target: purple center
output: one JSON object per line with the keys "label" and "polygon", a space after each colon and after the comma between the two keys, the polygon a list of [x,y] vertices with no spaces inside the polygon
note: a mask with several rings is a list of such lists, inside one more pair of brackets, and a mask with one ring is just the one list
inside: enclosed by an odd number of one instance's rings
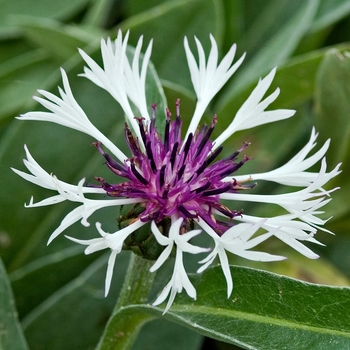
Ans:
{"label": "purple center", "polygon": [[[199,217],[204,220],[220,235],[233,225],[231,219],[242,212],[229,209],[219,202],[219,194],[226,192],[235,192],[244,187],[233,179],[229,182],[222,180],[240,168],[249,158],[244,155],[243,160],[236,162],[238,154],[247,147],[247,143],[240,149],[227,158],[215,161],[222,150],[222,146],[213,151],[213,143],[210,138],[218,118],[215,115],[210,126],[205,125],[194,134],[190,134],[184,142],[181,138],[182,121],[180,115],[179,99],[176,104],[177,115],[175,120],[171,121],[171,114],[167,109],[167,116],[163,140],[158,133],[155,124],[156,105],[152,105],[153,115],[150,121],[146,123],[142,118],[137,118],[145,151],[141,148],[138,140],[133,134],[127,124],[125,124],[125,139],[133,156],[122,164],[116,161],[103,151],[100,142],[94,144],[105,158],[107,165],[112,172],[119,176],[126,178],[128,181],[117,184],[109,184],[102,178],[98,177],[94,178],[102,184],[102,188],[112,197],[141,198],[145,209],[139,216],[139,219],[144,222],[154,220],[158,223],[167,217],[175,216],[190,220]],[[214,215],[217,210],[227,218],[227,221],[218,220]],[[254,186],[246,186],[250,188]]]}

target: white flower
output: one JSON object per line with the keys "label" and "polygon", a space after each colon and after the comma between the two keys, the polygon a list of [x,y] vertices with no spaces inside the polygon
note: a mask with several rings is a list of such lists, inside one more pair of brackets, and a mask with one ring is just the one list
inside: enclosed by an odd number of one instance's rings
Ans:
{"label": "white flower", "polygon": [[[245,146],[225,159],[217,160],[223,143],[237,131],[292,117],[296,111],[283,109],[271,111],[266,109],[279,96],[279,88],[264,98],[272,82],[276,69],[260,80],[251,94],[235,115],[228,128],[213,142],[210,137],[217,121],[215,116],[212,124],[197,131],[204,112],[213,98],[243,62],[244,55],[233,64],[236,48],[234,44],[222,61],[218,62],[218,48],[214,38],[210,35],[211,49],[207,61],[200,41],[195,37],[199,60],[198,65],[185,37],[184,46],[191,77],[198,102],[185,138],[181,137],[180,103],[176,104],[177,120],[171,121],[169,112],[163,138],[158,137],[164,132],[156,130],[155,111],[150,118],[146,98],[146,77],[152,49],[152,42],[148,45],[145,55],[141,58],[142,36],[139,40],[130,60],[127,54],[128,33],[123,37],[120,30],[115,41],[101,39],[102,67],[80,49],[81,54],[87,65],[82,75],[111,94],[123,109],[130,126],[125,128],[130,154],[126,155],[92,124],[73,96],[66,73],[62,70],[63,89],[59,88],[60,97],[39,89],[40,97],[33,97],[49,112],[28,112],[18,119],[48,121],[57,123],[90,135],[114,176],[123,176],[124,182],[108,183],[103,179],[97,178],[101,185],[96,187],[84,186],[84,178],[76,185],[69,184],[50,174],[37,163],[25,147],[27,159],[23,162],[30,173],[12,169],[21,177],[41,187],[55,191],[55,195],[34,204],[32,197],[27,207],[51,205],[67,200],[79,204],[63,220],[49,238],[49,243],[68,227],[80,220],[83,225],[89,225],[88,220],[95,211],[111,206],[141,203],[141,213],[135,216],[133,223],[125,228],[110,234],[103,231],[99,222],[95,224],[101,237],[88,240],[80,240],[68,237],[76,243],[87,245],[86,254],[105,249],[111,249],[106,278],[106,295],[109,289],[116,257],[128,236],[147,223],[151,222],[151,230],[158,243],[165,247],[152,267],[151,273],[161,267],[172,251],[176,249],[174,269],[171,279],[154,303],[158,305],[170,296],[165,311],[169,309],[176,295],[184,289],[191,298],[196,299],[196,292],[187,275],[183,262],[183,253],[198,254],[209,250],[190,244],[189,240],[203,231],[189,229],[194,221],[214,240],[214,249],[202,262],[199,272],[207,268],[218,255],[226,279],[228,297],[232,291],[232,278],[230,274],[227,252],[252,260],[271,261],[282,260],[281,256],[250,250],[273,235],[310,259],[318,257],[303,242],[320,243],[313,237],[319,229],[329,232],[322,227],[327,221],[318,216],[324,213],[320,209],[330,201],[330,194],[336,189],[324,189],[325,185],[340,172],[340,164],[327,173],[325,154],[329,146],[329,140],[317,151],[310,155],[316,144],[317,134],[313,128],[309,142],[289,161],[279,168],[263,173],[235,176],[234,172],[248,160],[235,161]],[[220,200],[253,202],[280,206],[281,212],[277,216],[261,217],[238,213],[222,204]],[[298,190],[289,190],[279,194],[258,194],[242,193],[244,188],[249,189],[249,181],[268,181],[287,186],[297,186]],[[161,233],[157,226],[167,220],[171,221],[169,231]],[[307,171],[320,160],[322,165],[319,172]],[[142,118],[134,119],[133,107],[137,108]],[[119,161],[104,152],[104,148],[108,149]],[[100,193],[103,199],[95,199]],[[106,199],[106,194],[113,198]],[[93,194],[94,199],[87,198]]]}

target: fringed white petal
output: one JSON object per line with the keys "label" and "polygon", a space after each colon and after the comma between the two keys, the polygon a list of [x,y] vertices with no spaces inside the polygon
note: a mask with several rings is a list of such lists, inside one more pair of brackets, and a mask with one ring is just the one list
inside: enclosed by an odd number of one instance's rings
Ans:
{"label": "fringed white petal", "polygon": [[122,107],[139,140],[142,144],[142,139],[140,134],[138,125],[131,107],[129,100],[138,108],[142,117],[148,121],[150,118],[146,98],[146,75],[150,59],[152,48],[152,40],[149,44],[144,55],[141,70],[139,66],[143,37],[141,36],[136,47],[131,64],[129,62],[126,51],[129,33],[128,31],[123,39],[120,29],[116,39],[113,43],[108,37],[108,41],[101,40],[101,50],[103,61],[103,68],[99,67],[84,51],[80,50],[81,55],[89,67],[85,67],[83,76],[89,79],[97,85],[109,92]]}
{"label": "fringed white petal", "polygon": [[133,223],[125,228],[115,232],[111,234],[106,232],[102,230],[101,223],[96,223],[96,227],[102,238],[97,238],[86,240],[82,240],[67,236],[66,237],[72,241],[76,243],[89,246],[85,250],[85,254],[89,254],[105,249],[111,249],[111,254],[108,260],[107,272],[105,282],[105,296],[107,296],[110,288],[116,256],[119,254],[122,249],[123,244],[126,238],[132,233],[146,224],[138,220]]}
{"label": "fringed white petal", "polygon": [[246,129],[280,120],[287,119],[295,114],[295,110],[286,110],[264,111],[279,95],[279,89],[277,89],[270,95],[263,100],[262,99],[271,84],[277,68],[274,68],[264,79],[260,80],[258,84],[251,94],[238,111],[230,125],[214,142],[214,150],[220,146],[220,145],[237,131]]}
{"label": "fringed white petal", "polygon": [[[305,171],[318,162],[325,154],[329,147],[330,140],[326,141],[324,145],[315,153],[307,158],[308,155],[316,145],[316,140],[318,135],[313,127],[309,142],[291,159],[285,164],[278,168],[268,172],[255,174],[251,174],[248,176],[241,175],[239,176],[235,176],[235,180],[239,182],[248,180],[251,181],[262,180],[273,181],[284,185],[295,186],[308,186],[317,179],[319,173],[315,172],[307,172]],[[222,181],[232,181],[232,177],[227,177]]]}
{"label": "fringed white petal", "polygon": [[263,219],[253,224],[240,223],[230,228],[220,237],[204,220],[200,219],[199,218],[198,223],[203,229],[207,233],[212,237],[215,243],[215,246],[212,252],[204,259],[200,263],[205,264],[196,272],[200,273],[204,271],[213,261],[218,255],[220,262],[227,284],[227,296],[231,296],[233,285],[229,266],[229,262],[226,253],[228,251],[236,255],[250,260],[261,261],[277,261],[285,259],[284,257],[257,251],[247,251],[269,238],[274,233],[266,233],[251,239],[252,236],[262,227],[266,220]]}
{"label": "fringed white petal", "polygon": [[62,81],[63,79],[64,90],[60,89],[59,90],[62,99],[52,94],[42,90],[38,91],[47,98],[47,100],[37,97],[33,98],[51,112],[29,112],[24,114],[17,118],[21,120],[29,120],[46,121],[55,123],[80,131],[89,135],[95,140],[101,142],[122,162],[127,159],[123,152],[115,145],[92,124],[82,109],[78,104],[75,99],[70,88],[68,78],[64,70],[61,67]]}
{"label": "fringed white petal", "polygon": [[199,63],[198,66],[189,46],[187,38],[184,39],[184,45],[192,82],[197,98],[197,103],[195,111],[190,123],[185,139],[187,139],[188,135],[195,132],[205,110],[213,98],[243,62],[244,54],[233,66],[232,63],[236,50],[236,46],[234,44],[218,66],[218,48],[214,37],[210,34],[211,48],[208,59],[206,63],[204,50],[199,40],[195,37],[196,44],[199,58]]}

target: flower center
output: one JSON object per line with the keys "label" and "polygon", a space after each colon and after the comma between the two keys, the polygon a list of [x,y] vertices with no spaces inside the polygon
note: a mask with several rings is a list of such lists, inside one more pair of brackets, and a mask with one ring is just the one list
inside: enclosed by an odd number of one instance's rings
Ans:
{"label": "flower center", "polygon": [[[107,165],[112,172],[119,176],[126,178],[127,182],[116,184],[110,184],[100,177],[94,178],[102,184],[102,186],[108,195],[115,197],[139,198],[145,208],[137,217],[144,222],[154,220],[158,223],[171,216],[182,217],[188,221],[199,217],[207,222],[218,234],[222,234],[229,227],[233,225],[231,219],[242,212],[231,210],[219,202],[220,193],[228,192],[232,193],[244,188],[251,188],[255,185],[245,187],[235,181],[222,181],[225,177],[229,176],[242,166],[249,158],[244,155],[243,160],[236,162],[238,154],[247,147],[247,143],[240,149],[230,156],[220,160],[216,160],[223,148],[221,146],[213,151],[213,143],[210,138],[218,119],[215,115],[210,126],[205,125],[194,134],[190,133],[186,140],[181,140],[182,121],[180,115],[179,99],[176,104],[176,118],[172,122],[170,110],[167,110],[167,116],[163,140],[158,133],[155,125],[156,105],[152,106],[154,112],[150,121],[146,122],[141,118],[137,118],[143,146],[133,134],[127,124],[125,124],[125,138],[133,156],[122,164],[116,161],[102,150],[100,141],[95,144],[100,153],[105,157]],[[214,216],[218,211],[228,220],[224,221],[219,220]]]}

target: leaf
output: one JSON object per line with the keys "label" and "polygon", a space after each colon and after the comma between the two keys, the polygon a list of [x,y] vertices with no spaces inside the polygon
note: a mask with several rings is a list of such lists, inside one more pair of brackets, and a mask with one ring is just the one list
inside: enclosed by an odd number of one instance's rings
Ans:
{"label": "leaf", "polygon": [[23,107],[28,103],[28,101],[36,91],[38,85],[43,83],[48,77],[54,66],[51,61],[43,50],[33,50],[15,57],[0,65],[0,96],[2,103],[0,114],[0,123],[2,123],[11,116],[20,112]]}
{"label": "leaf", "polygon": [[[204,335],[245,348],[264,350],[290,348],[291,343],[295,349],[347,349],[350,345],[350,316],[348,312],[350,305],[350,289],[317,285],[299,281],[267,272],[241,267],[231,267],[231,271],[234,281],[234,289],[232,295],[227,300],[226,284],[220,267],[213,267],[201,275],[194,276],[192,280],[197,291],[197,300],[194,301],[182,294],[168,312],[163,317],[188,327]],[[115,328],[124,317],[131,319],[137,315],[160,316],[162,310],[146,305],[139,306],[133,305],[120,310],[113,318]]]}
{"label": "leaf", "polygon": [[85,256],[82,252],[81,246],[71,246],[67,248],[47,255],[23,266],[23,267],[16,270],[9,275],[16,301],[17,307],[20,313],[18,317],[22,318],[28,314],[41,303],[60,288],[78,276],[84,270],[86,266],[96,259],[98,255]]}
{"label": "leaf", "polygon": [[226,86],[225,91],[220,100],[221,110],[226,112],[232,109],[231,103],[238,94],[249,85],[257,81],[260,77],[268,72],[274,67],[282,64],[290,57],[300,41],[307,31],[313,18],[318,5],[318,0],[313,0],[303,3],[299,10],[271,39],[248,64],[242,66],[245,68],[239,72],[231,82]]}
{"label": "leaf", "polygon": [[203,336],[186,327],[170,321],[160,318],[149,322],[144,325],[131,349],[134,350],[164,350],[166,345],[166,350],[198,350],[202,349]]}
{"label": "leaf", "polygon": [[0,349],[13,350],[27,350],[28,348],[27,344],[25,339],[20,325],[17,318],[17,313],[15,307],[12,293],[10,284],[7,277],[6,271],[0,258]]}
{"label": "leaf", "polygon": [[188,37],[190,43],[194,44],[193,35],[197,36],[201,41],[203,46],[207,51],[210,46],[209,33],[213,34],[218,42],[221,43],[223,34],[222,17],[222,9],[221,2],[216,0],[176,0],[164,2],[158,6],[129,18],[116,27],[116,29],[122,28],[123,31],[130,30],[130,43],[135,45],[142,34],[144,38],[144,42],[148,43],[153,38],[155,48],[152,53],[152,60],[160,78],[171,81],[191,90],[192,88],[188,67],[183,46],[184,35]]}
{"label": "leaf", "polygon": [[12,15],[30,15],[42,18],[49,18],[60,19],[71,18],[87,4],[89,0],[63,0],[59,1],[49,0],[14,1],[10,0],[2,0],[0,3],[0,37],[7,37],[16,35],[20,32],[16,22],[12,22],[13,18]]}
{"label": "leaf", "polygon": [[350,91],[349,83],[350,75],[350,57],[348,52],[342,53],[336,49],[331,49],[326,55],[319,68],[317,75],[315,91],[315,98],[316,126],[320,133],[321,141],[329,137],[331,138],[331,144],[327,154],[328,164],[330,169],[340,162],[344,162],[341,168],[343,172],[332,181],[332,186],[341,186],[342,189],[333,194],[334,199],[331,204],[331,213],[337,218],[341,218],[346,215],[345,219],[349,222],[347,213],[349,212],[348,199],[348,194],[350,190],[350,185],[348,178],[350,171],[350,127],[348,113],[349,115],[350,105],[349,97]]}
{"label": "leaf", "polygon": [[114,274],[114,280],[108,297],[104,298],[104,280],[106,271],[107,259],[106,255],[98,259],[92,264],[76,278],[59,289],[30,313],[23,321],[24,331],[31,350],[79,350],[92,349],[96,345],[111,312],[114,306],[122,284],[128,262],[129,254],[125,253],[121,253],[116,260],[117,267]]}
{"label": "leaf", "polygon": [[24,16],[13,17],[19,23],[19,27],[23,30],[23,34],[31,41],[35,43],[40,48],[47,50],[52,56],[60,61],[67,60],[73,55],[77,54],[77,48],[83,48],[87,45],[99,44],[102,31],[97,31],[93,36],[92,31],[88,32],[77,26],[73,26],[63,25],[60,23],[51,19],[41,19],[36,17]]}
{"label": "leaf", "polygon": [[325,0],[321,0],[319,8],[314,21],[310,29],[310,32],[315,32],[323,29],[330,26],[344,18],[349,15],[350,11],[350,5],[349,1],[345,0],[337,0],[332,2]]}

